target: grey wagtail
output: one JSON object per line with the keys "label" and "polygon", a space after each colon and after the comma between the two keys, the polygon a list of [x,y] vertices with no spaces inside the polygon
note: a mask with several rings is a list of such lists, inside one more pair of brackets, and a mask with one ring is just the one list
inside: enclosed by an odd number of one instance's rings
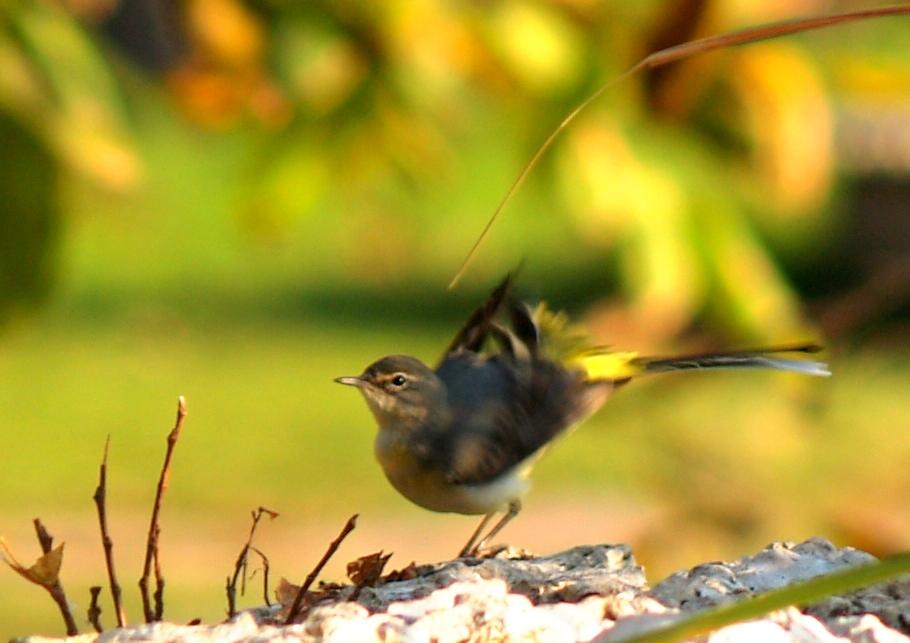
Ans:
{"label": "grey wagtail", "polygon": [[[410,501],[433,511],[485,516],[458,556],[475,556],[521,509],[521,498],[529,487],[528,476],[535,461],[554,438],[598,410],[613,390],[642,374],[695,369],[730,368],[768,368],[819,376],[831,375],[825,363],[779,356],[784,353],[813,353],[821,348],[808,344],[732,352],[664,358],[580,347],[580,336],[570,332],[563,314],[553,314],[540,305],[535,311],[510,297],[511,276],[507,276],[458,332],[435,369],[408,355],[389,355],[369,365],[360,376],[339,377],[334,381],[359,388],[379,426],[374,452],[390,483]],[[501,510],[504,516],[482,537],[486,524]],[[508,308],[508,327],[499,322],[496,315],[504,306]],[[494,339],[496,345],[482,353],[487,338]]]}

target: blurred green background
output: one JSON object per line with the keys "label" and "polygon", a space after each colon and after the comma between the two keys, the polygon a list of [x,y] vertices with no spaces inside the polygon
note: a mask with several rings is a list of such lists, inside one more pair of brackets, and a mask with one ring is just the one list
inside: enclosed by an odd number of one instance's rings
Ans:
{"label": "blurred green background", "polygon": [[[774,539],[798,539],[818,534],[883,555],[910,542],[910,366],[910,20],[878,20],[707,55],[632,78],[611,91],[567,130],[508,207],[457,291],[444,287],[521,166],[573,105],[651,51],[704,35],[797,15],[857,8],[854,2],[728,0],[619,2],[549,0],[340,2],[32,0],[0,7],[0,532],[23,563],[38,556],[30,520],[37,515],[67,547],[61,576],[82,623],[90,585],[106,583],[92,496],[105,437],[111,435],[108,505],[120,578],[131,620],[140,620],[136,588],[152,495],[179,393],[190,406],[161,520],[167,619],[216,621],[224,614],[223,584],[249,527],[249,511],[262,504],[282,514],[261,528],[260,546],[272,559],[272,576],[300,581],[353,511],[362,519],[325,576],[341,579],[345,561],[381,549],[395,552],[392,566],[450,558],[475,526],[474,518],[430,514],[395,495],[371,458],[373,422],[359,396],[331,382],[392,351],[434,360],[468,312],[504,272],[525,259],[522,290],[579,316],[599,343],[659,353],[817,338],[825,343],[835,377],[826,381],[759,373],[662,377],[631,386],[541,462],[522,515],[503,537],[540,554],[590,542],[630,542],[653,582],[679,567],[750,552]],[[0,569],[0,636],[63,632],[51,600],[7,569]],[[105,589],[103,622],[113,623]]]}

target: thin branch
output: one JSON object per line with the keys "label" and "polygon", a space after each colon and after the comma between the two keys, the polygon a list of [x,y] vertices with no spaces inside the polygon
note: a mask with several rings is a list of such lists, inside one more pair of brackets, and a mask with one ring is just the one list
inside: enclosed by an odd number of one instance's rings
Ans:
{"label": "thin branch", "polygon": [[110,439],[108,434],[105,444],[102,462],[100,466],[99,477],[99,483],[92,498],[96,504],[109,583],[118,628],[123,627],[127,624],[121,598],[121,588],[117,582],[113,556],[113,543],[108,530],[106,511],[106,473]]}
{"label": "thin branch", "polygon": [[[165,582],[162,573],[160,562],[160,551],[156,541],[156,549],[154,559],[154,566],[155,588],[153,593],[154,607],[154,621],[161,621],[163,617],[163,602]],[[160,526],[156,532],[156,540],[160,533]]]}
{"label": "thin branch", "polygon": [[[66,598],[65,592],[57,574],[55,572],[53,580],[44,586],[58,606],[65,623],[68,636],[73,636],[79,633],[78,629]],[[35,518],[33,521],[37,537],[44,555],[50,554],[53,548],[53,538],[44,526],[39,518]]]}
{"label": "thin branch", "polygon": [[[145,619],[149,622],[161,620],[163,613],[163,602],[164,580],[161,574],[158,545],[160,533],[159,516],[164,493],[167,488],[172,457],[186,414],[186,406],[184,397],[178,397],[177,412],[175,424],[167,439],[167,448],[158,483],[151,517],[142,576],[139,581]],[[156,586],[154,597],[155,607],[153,612],[148,589],[149,578],[154,561]]]}
{"label": "thin branch", "polygon": [[33,523],[40,546],[44,554],[48,554],[53,548],[53,536],[48,532],[39,518],[33,519]]}
{"label": "thin branch", "polygon": [[356,526],[358,514],[354,514],[347,522],[342,530],[335,540],[331,542],[328,548],[319,562],[306,578],[303,584],[299,589],[284,624],[288,625],[293,623],[299,612],[305,595],[308,590],[318,575],[337,550],[340,545],[347,536]]}
{"label": "thin branch", "polygon": [[559,136],[575,119],[583,111],[609,89],[629,77],[645,69],[652,69],[702,53],[728,47],[758,42],[779,37],[823,28],[843,23],[897,15],[910,15],[910,6],[905,4],[824,16],[799,18],[767,24],[690,41],[652,53],[621,74],[602,85],[568,114],[543,142],[515,179],[487,222],[447,287],[450,291],[457,286],[493,225],[520,186]]}
{"label": "thin branch", "polygon": [[[268,515],[270,519],[274,519],[278,517],[279,513],[264,507],[260,506],[256,512],[251,512],[253,520],[250,530],[247,542],[247,553],[243,555],[243,563],[242,561],[243,574],[241,578],[241,595],[245,595],[246,587],[246,581],[248,557],[248,550],[253,549],[252,544],[256,528],[263,515]],[[263,554],[259,551],[260,557],[265,558]]]}
{"label": "thin branch", "polygon": [[245,595],[245,590],[248,555],[251,549],[257,552],[265,562],[266,584],[266,596],[267,590],[268,561],[262,553],[252,547],[253,540],[257,526],[263,515],[267,515],[272,519],[279,517],[278,513],[267,508],[261,506],[255,511],[251,512],[252,523],[247,540],[236,560],[233,576],[228,578],[226,584],[226,591],[228,602],[228,618],[233,617],[236,613],[236,586],[239,578],[241,582],[241,595]]}
{"label": "thin branch", "polygon": [[268,595],[270,564],[266,555],[259,549],[251,546],[250,550],[259,555],[262,563],[263,573],[263,597],[267,606],[271,607],[271,602]]}
{"label": "thin branch", "polygon": [[[263,597],[265,604],[270,608],[272,604],[268,594],[269,582],[270,564],[267,556],[260,550],[253,546],[249,546],[247,551],[251,551],[259,556],[261,560],[263,573]],[[233,578],[229,576],[226,579],[226,591],[229,603],[229,618],[233,617],[236,613],[235,605],[236,577]],[[250,575],[250,579],[255,575],[255,571]]]}
{"label": "thin branch", "polygon": [[87,611],[87,616],[89,621],[98,633],[103,633],[103,627],[100,621],[101,609],[98,604],[98,600],[102,587],[100,586],[92,586],[90,588],[91,598],[90,605]]}

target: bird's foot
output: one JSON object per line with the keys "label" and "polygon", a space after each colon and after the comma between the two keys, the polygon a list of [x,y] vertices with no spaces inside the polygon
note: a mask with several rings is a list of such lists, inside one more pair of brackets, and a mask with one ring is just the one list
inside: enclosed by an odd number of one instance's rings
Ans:
{"label": "bird's foot", "polygon": [[503,543],[501,544],[478,546],[466,551],[464,550],[459,554],[459,558],[490,559],[495,558],[507,560],[521,560],[535,557],[530,551],[523,548]]}

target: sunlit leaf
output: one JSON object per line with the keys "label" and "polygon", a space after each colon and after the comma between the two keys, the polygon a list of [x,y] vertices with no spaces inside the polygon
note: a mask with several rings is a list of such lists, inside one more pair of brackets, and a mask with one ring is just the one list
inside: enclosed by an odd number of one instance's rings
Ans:
{"label": "sunlit leaf", "polygon": [[579,35],[572,24],[555,10],[544,5],[523,0],[511,0],[500,5],[492,22],[490,35],[495,49],[500,52],[505,65],[523,84],[534,92],[554,91],[569,86],[574,82],[580,71],[581,41]]}
{"label": "sunlit leaf", "polygon": [[815,211],[823,204],[830,190],[833,166],[833,117],[828,99],[821,84],[818,70],[810,63],[805,54],[790,43],[775,42],[738,51],[732,61],[729,78],[747,115],[748,128],[752,135],[755,173],[746,178],[746,188],[754,193],[766,205],[772,206],[769,211],[792,215]]}
{"label": "sunlit leaf", "polygon": [[319,116],[332,112],[343,104],[368,76],[368,62],[362,53],[344,34],[331,30],[320,23],[292,22],[281,27],[275,42],[279,63],[293,93],[312,114]]}
{"label": "sunlit leaf", "polygon": [[565,190],[574,207],[573,211],[588,241],[611,245],[618,250],[624,289],[630,296],[632,308],[630,314],[643,321],[659,334],[673,333],[686,323],[699,303],[702,290],[698,264],[688,233],[690,224],[684,178],[674,174],[674,165],[642,156],[630,141],[631,135],[603,122],[582,121],[569,137],[563,162]]}
{"label": "sunlit leaf", "polygon": [[59,580],[59,573],[62,563],[64,543],[62,543],[37,559],[33,565],[27,568],[16,560],[4,539],[0,538],[0,557],[15,571],[27,580],[43,587],[49,588],[57,584]]}
{"label": "sunlit leaf", "polygon": [[134,187],[140,179],[141,168],[130,139],[122,98],[107,63],[90,37],[64,9],[52,3],[39,2],[22,5],[23,9],[15,13],[16,33],[21,37],[35,70],[50,87],[51,93],[44,107],[44,119],[36,125],[49,144],[67,164],[110,188],[122,190]]}
{"label": "sunlit leaf", "polygon": [[246,8],[244,4],[233,0],[190,0],[186,5],[186,25],[193,37],[195,44],[203,49],[207,55],[234,67],[243,67],[257,64],[265,46],[265,33],[256,15]]}

